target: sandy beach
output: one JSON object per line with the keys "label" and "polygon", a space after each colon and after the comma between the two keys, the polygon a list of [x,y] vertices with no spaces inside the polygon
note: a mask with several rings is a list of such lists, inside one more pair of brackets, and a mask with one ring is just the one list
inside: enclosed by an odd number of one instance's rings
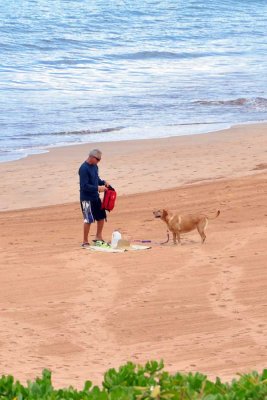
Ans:
{"label": "sandy beach", "polygon": [[[87,378],[100,385],[105,371],[129,361],[141,363],[154,359],[163,359],[167,371],[200,371],[213,379],[218,375],[224,380],[231,380],[236,374],[266,368],[267,350],[267,292],[267,244],[267,124],[239,125],[220,132],[162,139],[78,145],[53,149],[47,153],[33,156],[17,161],[0,164],[0,246],[1,280],[0,303],[0,373],[13,375],[22,382],[40,375],[43,368],[52,369],[54,386],[70,386],[81,387]],[[99,147],[104,153],[99,167],[101,178],[108,180],[118,191],[117,207],[109,214],[104,232],[106,240],[110,240],[112,231],[119,227],[124,238],[133,242],[137,240],[152,240],[152,248],[148,250],[115,254],[96,253],[80,248],[82,236],[82,220],[79,206],[78,169],[92,147]],[[157,244],[166,239],[166,228],[162,221],[153,218],[152,210],[165,207],[185,213],[200,211],[212,216],[219,208],[222,214],[208,224],[206,244],[202,245],[197,231],[182,235],[182,246],[175,246],[170,242],[165,245]],[[92,227],[91,239],[96,227]]]}

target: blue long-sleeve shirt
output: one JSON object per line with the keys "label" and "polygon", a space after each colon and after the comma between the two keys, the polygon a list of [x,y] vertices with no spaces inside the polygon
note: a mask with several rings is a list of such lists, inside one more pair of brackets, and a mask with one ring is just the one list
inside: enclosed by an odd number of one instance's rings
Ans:
{"label": "blue long-sleeve shirt", "polygon": [[98,166],[96,165],[90,164],[86,161],[80,166],[79,170],[80,184],[80,201],[88,200],[89,201],[93,201],[99,199],[98,186],[105,185],[105,181],[100,179],[98,173]]}

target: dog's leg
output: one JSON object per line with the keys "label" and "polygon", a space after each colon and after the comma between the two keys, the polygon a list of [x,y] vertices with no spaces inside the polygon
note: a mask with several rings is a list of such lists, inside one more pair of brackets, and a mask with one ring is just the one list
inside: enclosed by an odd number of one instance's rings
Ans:
{"label": "dog's leg", "polygon": [[173,232],[173,244],[177,244],[177,240],[179,244],[181,244],[181,240],[179,232]]}
{"label": "dog's leg", "polygon": [[201,232],[203,233],[200,233],[202,240],[202,244],[204,244],[206,237],[205,232]]}
{"label": "dog's leg", "polygon": [[[176,245],[177,244],[176,237],[176,233],[174,232],[172,232],[173,236],[173,244]],[[179,239],[178,240],[179,242]]]}
{"label": "dog's leg", "polygon": [[206,237],[205,230],[208,224],[208,219],[206,218],[199,222],[198,226],[197,224],[197,229],[200,235],[202,240],[202,245],[205,241]]}

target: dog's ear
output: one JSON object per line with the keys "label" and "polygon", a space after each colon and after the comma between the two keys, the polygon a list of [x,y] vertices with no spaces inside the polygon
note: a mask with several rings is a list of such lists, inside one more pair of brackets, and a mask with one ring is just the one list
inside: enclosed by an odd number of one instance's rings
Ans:
{"label": "dog's ear", "polygon": [[162,217],[164,217],[165,218],[168,214],[168,210],[164,209],[162,211]]}

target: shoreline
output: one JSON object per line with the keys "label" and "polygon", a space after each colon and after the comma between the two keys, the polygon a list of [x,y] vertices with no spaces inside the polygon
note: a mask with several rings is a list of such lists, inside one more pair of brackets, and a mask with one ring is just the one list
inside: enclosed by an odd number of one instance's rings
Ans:
{"label": "shoreline", "polygon": [[[261,169],[265,168],[266,156],[265,152],[266,144],[266,133],[267,122],[247,125],[237,125],[225,130],[201,134],[178,136],[166,138],[80,144],[69,146],[52,148],[49,152],[30,156],[19,160],[11,161],[0,164],[0,173],[2,178],[0,186],[1,199],[0,206],[0,211],[4,211],[69,203],[78,201],[78,177],[77,172],[79,167],[92,147],[99,147],[103,152],[103,158],[99,166],[100,170],[100,176],[110,181],[117,190],[118,196],[144,192],[154,191],[217,179],[222,179],[256,173]],[[134,164],[127,164],[130,156]]]}
{"label": "shoreline", "polygon": [[[120,128],[111,128],[108,137],[102,138],[97,135],[101,135],[101,130],[98,132],[91,132],[92,136],[89,141],[82,142],[64,143],[52,145],[44,145],[29,152],[30,153],[21,157],[7,160],[0,160],[0,163],[19,161],[28,157],[35,156],[49,152],[52,149],[68,147],[86,144],[102,143],[119,142],[127,141],[127,142],[139,140],[167,139],[172,137],[203,134],[225,130],[231,128],[232,124],[228,124],[220,122],[216,123],[204,123],[168,125],[159,128],[155,127],[145,128],[136,128],[137,131],[132,132],[132,128],[128,127]],[[183,131],[182,127],[190,128],[193,132],[198,126],[202,126],[205,125],[211,125],[215,127],[198,132],[190,133]],[[151,131],[157,131],[162,132],[158,135],[150,137]],[[118,132],[121,130],[125,130],[124,135],[118,138]],[[110,130],[108,127],[106,131],[104,128],[103,133]],[[84,135],[84,130],[82,130],[80,135]],[[79,131],[75,131],[75,135],[79,133]],[[67,130],[65,134],[70,134]],[[215,128],[216,124],[219,127]],[[169,133],[162,133],[166,131]],[[251,122],[247,124],[253,124]],[[112,133],[115,132],[115,135]],[[147,137],[143,137],[147,135]]]}
{"label": "shoreline", "polygon": [[[267,121],[263,120],[261,121],[243,122],[233,124],[229,124],[220,122],[219,125],[224,125],[226,126],[215,129],[208,130],[204,132],[186,133],[169,134],[163,136],[143,138],[141,139],[136,137],[131,139],[127,138],[125,139],[119,138],[121,139],[103,140],[95,140],[81,143],[77,142],[73,143],[67,143],[59,145],[49,145],[42,147],[34,152],[28,154],[20,158],[10,159],[11,160],[0,161],[0,165],[8,163],[18,162],[27,158],[30,157],[48,153],[54,149],[58,149],[75,146],[92,145],[93,147],[94,143],[101,145],[103,143],[129,142],[133,141],[146,140],[168,139],[171,138],[189,136],[203,135],[210,134],[218,132],[226,131],[235,127],[242,126],[249,126],[256,125],[267,124]],[[214,123],[196,123],[194,124],[168,125],[164,127],[166,131],[167,130],[172,130],[175,128],[188,125],[192,128],[199,125],[214,125]],[[155,128],[151,128],[152,131]],[[114,127],[114,131],[116,130]]]}

